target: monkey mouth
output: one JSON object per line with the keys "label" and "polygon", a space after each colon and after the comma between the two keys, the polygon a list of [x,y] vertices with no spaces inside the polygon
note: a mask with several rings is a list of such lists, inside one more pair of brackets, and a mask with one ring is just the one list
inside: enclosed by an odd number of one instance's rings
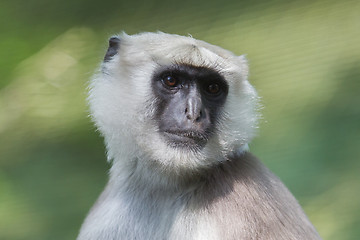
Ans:
{"label": "monkey mouth", "polygon": [[207,143],[207,138],[206,134],[198,132],[192,131],[164,131],[164,134],[172,144],[179,144],[176,146],[183,146],[181,145],[188,146],[192,146],[196,145],[200,146],[205,145],[206,141]]}

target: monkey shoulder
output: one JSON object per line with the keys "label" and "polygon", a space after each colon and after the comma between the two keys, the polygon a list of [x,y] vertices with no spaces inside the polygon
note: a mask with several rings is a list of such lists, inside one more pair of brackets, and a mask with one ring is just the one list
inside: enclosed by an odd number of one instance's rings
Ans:
{"label": "monkey shoulder", "polygon": [[300,206],[297,201],[283,183],[264,165],[252,154],[247,152],[241,155],[231,157],[212,171],[208,176],[203,187],[196,196],[195,203],[201,203],[202,206],[197,205],[197,209],[204,212],[210,216],[206,219],[214,219],[218,234],[223,239],[297,239],[321,239]]}

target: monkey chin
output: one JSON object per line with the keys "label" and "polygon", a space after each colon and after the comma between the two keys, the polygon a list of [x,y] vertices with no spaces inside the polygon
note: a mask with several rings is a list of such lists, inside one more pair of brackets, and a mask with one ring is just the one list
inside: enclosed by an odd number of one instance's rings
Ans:
{"label": "monkey chin", "polygon": [[162,133],[164,135],[167,142],[170,147],[178,149],[179,148],[185,148],[186,150],[195,151],[199,151],[204,148],[207,142],[207,138],[204,134],[196,132],[190,131],[186,132],[174,131],[166,131]]}
{"label": "monkey chin", "polygon": [[227,153],[224,152],[222,147],[219,147],[219,140],[216,134],[211,135],[197,134],[193,133],[190,137],[187,132],[180,135],[178,134],[162,132],[158,132],[158,134],[153,134],[148,136],[148,139],[153,139],[146,146],[144,145],[138,146],[145,152],[146,156],[139,161],[152,162],[148,169],[150,171],[158,171],[169,174],[172,176],[189,176],[218,165],[222,162],[226,161],[227,157]]}

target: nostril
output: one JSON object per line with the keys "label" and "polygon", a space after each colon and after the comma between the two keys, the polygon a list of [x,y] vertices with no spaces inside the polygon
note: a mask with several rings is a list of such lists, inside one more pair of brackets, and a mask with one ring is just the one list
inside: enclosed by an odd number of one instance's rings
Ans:
{"label": "nostril", "polygon": [[185,109],[185,114],[187,119],[191,120],[192,117],[188,110],[188,108]]}
{"label": "nostril", "polygon": [[196,121],[199,121],[201,118],[203,114],[202,111],[200,111],[196,119]]}

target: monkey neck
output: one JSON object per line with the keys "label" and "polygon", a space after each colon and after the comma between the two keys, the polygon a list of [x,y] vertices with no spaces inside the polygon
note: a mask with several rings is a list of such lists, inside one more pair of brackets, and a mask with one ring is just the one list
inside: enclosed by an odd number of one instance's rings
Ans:
{"label": "monkey neck", "polygon": [[247,143],[231,152],[224,160],[218,162],[218,164],[212,166],[204,167],[197,169],[186,169],[174,171],[162,168],[156,161],[152,161],[148,159],[141,159],[134,157],[126,161],[118,159],[114,159],[113,164],[110,170],[110,177],[109,182],[113,187],[115,189],[127,191],[143,189],[145,191],[157,191],[157,190],[173,192],[187,190],[196,189],[201,186],[217,171],[227,165],[234,165],[234,159],[242,158],[243,155],[247,153],[248,149]]}

